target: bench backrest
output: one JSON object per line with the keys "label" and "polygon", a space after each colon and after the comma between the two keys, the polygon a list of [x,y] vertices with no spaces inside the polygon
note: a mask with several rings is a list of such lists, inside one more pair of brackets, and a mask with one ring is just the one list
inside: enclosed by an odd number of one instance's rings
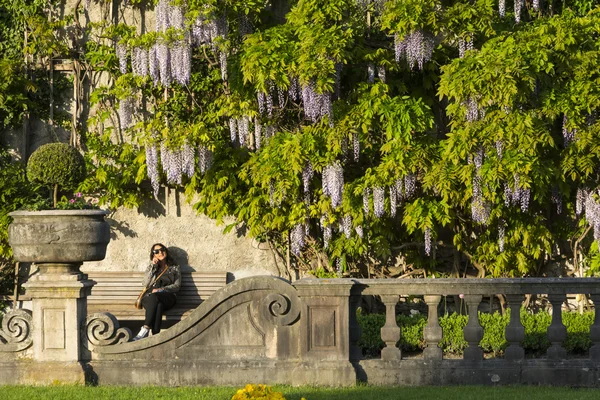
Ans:
{"label": "bench backrest", "polygon": [[[107,304],[108,305],[125,305],[132,306],[138,296],[143,288],[142,284],[144,272],[88,272],[88,278],[97,282],[92,289],[91,294],[88,298],[88,304],[93,305]],[[192,272],[182,272],[182,282],[181,287],[177,295],[177,302],[178,306],[185,306],[194,308],[216,291],[225,286],[227,282],[227,272],[219,271],[196,271]]]}

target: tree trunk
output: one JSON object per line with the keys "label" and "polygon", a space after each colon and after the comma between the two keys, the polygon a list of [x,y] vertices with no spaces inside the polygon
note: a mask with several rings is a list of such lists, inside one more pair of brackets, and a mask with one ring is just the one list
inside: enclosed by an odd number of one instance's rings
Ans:
{"label": "tree trunk", "polygon": [[58,186],[59,185],[55,184],[53,190],[53,207],[56,208],[57,204],[58,190]]}

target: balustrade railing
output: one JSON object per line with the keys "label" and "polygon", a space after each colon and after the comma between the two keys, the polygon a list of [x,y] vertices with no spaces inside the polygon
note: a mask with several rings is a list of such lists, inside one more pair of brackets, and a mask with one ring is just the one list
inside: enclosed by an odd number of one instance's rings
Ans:
{"label": "balustrade railing", "polygon": [[[484,333],[478,317],[478,309],[483,297],[501,294],[505,296],[509,308],[518,312],[510,312],[510,319],[505,331],[505,336],[508,343],[504,356],[506,360],[516,361],[524,358],[524,350],[521,344],[525,337],[525,330],[520,318],[520,309],[527,295],[546,295],[552,307],[552,319],[547,331],[547,337],[551,345],[546,352],[546,358],[554,360],[566,358],[566,351],[562,344],[568,334],[562,318],[562,306],[567,299],[568,294],[588,294],[594,304],[600,304],[600,279],[592,278],[523,278],[521,279],[446,279],[408,280],[402,281],[365,279],[353,281],[361,288],[360,293],[364,295],[375,295],[380,297],[386,309],[386,317],[385,324],[381,330],[381,337],[385,345],[381,353],[381,359],[386,361],[402,359],[401,350],[395,346],[401,337],[402,332],[396,321],[395,310],[401,296],[422,296],[428,308],[428,318],[423,333],[426,344],[422,356],[427,360],[441,360],[443,356],[442,351],[438,346],[444,335],[438,319],[438,307],[443,296],[462,295],[467,306],[468,321],[464,329],[464,339],[468,344],[464,351],[464,360],[483,360],[483,350],[479,345]],[[589,353],[590,360],[600,360],[600,313],[596,313],[595,318],[590,330],[591,347]]]}
{"label": "balustrade railing", "polygon": [[[274,383],[298,384],[351,385],[359,381],[379,385],[502,384],[556,384],[586,386],[598,386],[600,379],[600,312],[596,314],[590,329],[589,359],[568,358],[563,343],[567,337],[562,308],[568,295],[584,294],[589,296],[594,304],[600,304],[600,279],[591,278],[459,279],[364,280],[358,279],[302,279],[291,284],[275,277],[252,277],[235,281],[218,291],[180,323],[150,338],[128,343],[131,335],[109,314],[90,315],[86,322],[77,318],[66,320],[68,314],[45,305],[59,295],[73,301],[85,316],[86,286],[74,280],[64,280],[65,290],[50,290],[43,279],[33,289],[33,313],[21,312],[5,315],[0,325],[0,384],[18,384],[48,361],[44,383],[69,375],[68,382],[81,380],[82,364],[91,365],[101,381],[113,384],[212,384],[227,384],[259,380]],[[512,310],[505,332],[507,344],[503,359],[486,360],[480,344],[485,332],[479,320],[478,310],[484,297],[502,294]],[[543,360],[526,359],[522,343],[526,339],[520,311],[527,294],[545,296],[552,308],[552,317],[546,333],[550,345]],[[403,334],[397,322],[396,307],[405,296],[421,296],[428,310],[423,333],[425,344],[422,359],[404,356],[397,345]],[[444,296],[461,296],[467,307],[467,322],[462,333],[467,344],[462,360],[445,360],[440,344],[445,339],[438,312]],[[378,295],[385,307],[385,322],[379,333],[385,345],[381,352],[381,359],[361,359],[360,332],[356,313],[361,296]],[[66,349],[68,341],[82,342],[87,337],[87,346],[80,351]],[[139,368],[155,368],[146,375],[150,381],[140,381]],[[62,327],[64,335],[57,335],[54,326]],[[25,360],[31,352],[34,363]],[[46,352],[40,351],[41,345],[49,347]],[[66,366],[57,368],[57,360]]]}

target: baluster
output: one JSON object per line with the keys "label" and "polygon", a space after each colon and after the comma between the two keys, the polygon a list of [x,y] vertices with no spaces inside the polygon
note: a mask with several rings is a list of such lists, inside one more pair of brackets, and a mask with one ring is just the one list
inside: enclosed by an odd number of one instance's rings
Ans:
{"label": "baluster", "polygon": [[505,358],[508,360],[520,360],[524,358],[524,350],[521,346],[520,342],[524,339],[525,331],[520,318],[520,309],[523,299],[523,294],[511,294],[506,296],[510,310],[510,321],[506,328],[505,333],[506,340],[509,344],[505,351]]}
{"label": "baluster", "polygon": [[547,337],[551,343],[551,347],[547,351],[548,358],[553,359],[561,359],[566,358],[566,351],[562,346],[562,342],[566,339],[567,331],[562,321],[562,312],[561,308],[563,303],[566,299],[566,294],[552,294],[548,296],[549,300],[552,305],[552,320],[550,325],[547,330]]}
{"label": "baluster", "polygon": [[394,295],[382,295],[381,298],[386,307],[386,321],[384,327],[381,328],[381,337],[386,345],[381,352],[381,360],[401,360],[401,350],[395,344],[400,340],[401,330],[397,323],[395,310],[400,296]]}
{"label": "baluster", "polygon": [[429,295],[423,297],[428,307],[428,319],[427,324],[424,328],[424,336],[427,346],[424,350],[424,358],[431,360],[440,360],[443,358],[442,349],[438,347],[439,342],[443,339],[443,332],[438,319],[438,306],[441,299],[441,295]]}
{"label": "baluster", "polygon": [[464,352],[464,360],[483,360],[483,351],[479,345],[480,342],[483,337],[483,329],[480,324],[478,318],[478,307],[482,299],[482,295],[465,295],[464,298],[468,308],[468,322],[464,329],[464,337],[468,344],[468,345]]}
{"label": "baluster", "polygon": [[594,322],[590,329],[590,338],[593,344],[593,345],[590,349],[590,358],[596,360],[600,359],[600,294],[592,294],[591,298],[593,302],[595,315]]}
{"label": "baluster", "polygon": [[358,344],[361,334],[361,330],[356,317],[358,307],[359,307],[361,296],[353,293],[350,297],[349,306],[350,306],[349,319],[349,324],[350,354],[350,360],[360,360],[362,356],[362,351]]}

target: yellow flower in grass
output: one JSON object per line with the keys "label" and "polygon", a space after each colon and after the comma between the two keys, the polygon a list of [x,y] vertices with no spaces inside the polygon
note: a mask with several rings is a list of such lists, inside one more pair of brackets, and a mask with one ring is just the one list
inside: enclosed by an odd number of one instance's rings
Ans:
{"label": "yellow flower in grass", "polygon": [[239,389],[236,393],[232,398],[232,400],[245,400],[249,399],[266,400],[285,400],[285,398],[281,392],[274,392],[271,387],[264,384],[252,385],[254,384],[247,384],[243,389]]}

